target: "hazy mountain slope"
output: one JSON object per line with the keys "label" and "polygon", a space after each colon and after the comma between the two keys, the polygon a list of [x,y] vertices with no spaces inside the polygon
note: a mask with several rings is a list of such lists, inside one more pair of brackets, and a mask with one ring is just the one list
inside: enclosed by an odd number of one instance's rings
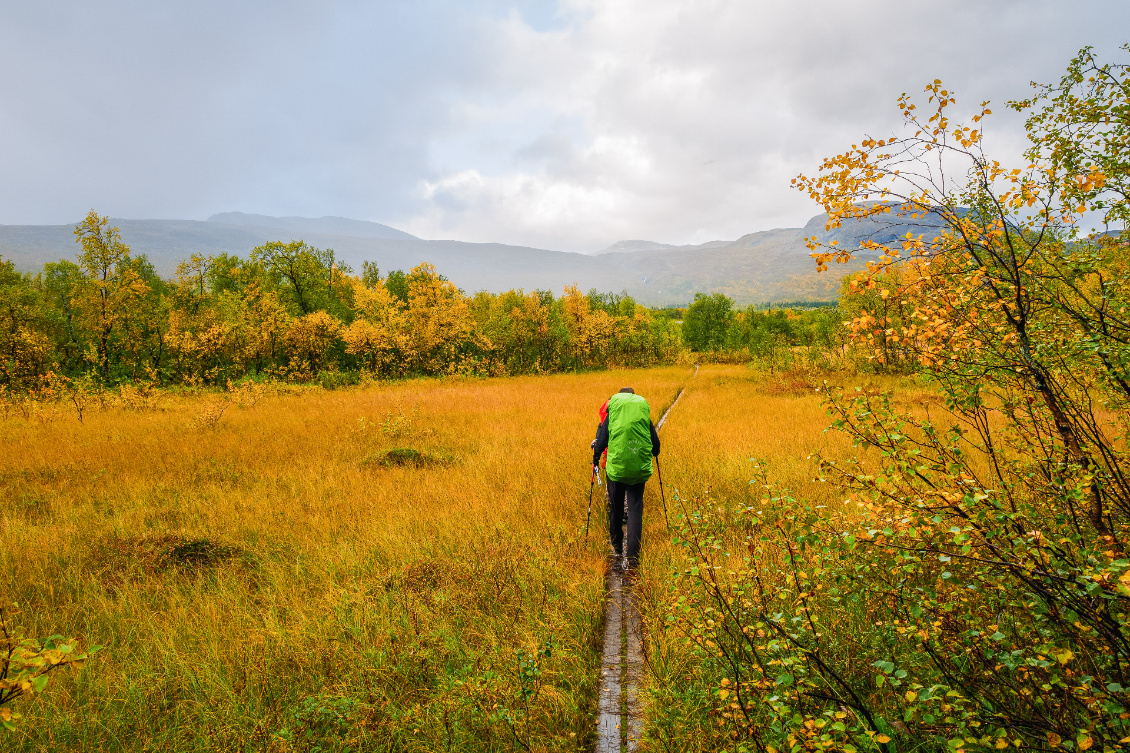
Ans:
{"label": "hazy mountain slope", "polygon": [[595,253],[594,255],[601,255],[613,253],[629,253],[668,250],[691,250],[712,248],[730,245],[733,241],[712,241],[701,244],[680,246],[644,240],[621,240]]}
{"label": "hazy mountain slope", "polygon": [[889,215],[861,222],[851,222],[831,231],[825,230],[827,215],[813,217],[803,228],[788,228],[750,233],[732,242],[714,241],[695,246],[673,246],[642,241],[623,241],[606,248],[600,255],[615,267],[622,287],[639,300],[654,305],[684,304],[697,292],[723,292],[740,304],[762,302],[836,299],[842,276],[864,267],[868,254],[861,254],[857,261],[847,264],[832,264],[826,272],[818,273],[805,239],[815,236],[822,242],[838,241],[841,246],[853,249],[863,240],[897,244],[906,232],[923,233],[926,239],[933,238],[940,223],[936,218],[917,220]]}
{"label": "hazy mountain slope", "polygon": [[44,263],[64,259],[74,260],[79,247],[74,243],[73,225],[0,225],[0,256],[5,260],[13,262],[18,270],[26,272],[37,272],[41,270]]}
{"label": "hazy mountain slope", "polygon": [[640,300],[653,300],[665,305],[684,302],[692,298],[695,292],[723,292],[741,303],[803,299],[826,300],[836,297],[839,279],[846,270],[842,266],[833,274],[817,274],[799,229],[778,229],[747,235],[726,245],[612,255],[606,257],[620,269],[626,289]]}
{"label": "hazy mountain slope", "polygon": [[594,255],[601,255],[611,253],[631,253],[645,251],[668,250],[678,248],[677,246],[644,240],[621,240],[595,253]]}
{"label": "hazy mountain slope", "polygon": [[933,239],[943,226],[941,219],[935,215],[931,215],[927,218],[914,220],[907,216],[887,215],[880,215],[865,221],[845,222],[842,227],[826,232],[825,227],[828,217],[825,213],[809,220],[801,231],[802,237],[816,236],[822,242],[837,240],[842,247],[855,248],[862,240],[870,240],[881,243],[893,244],[910,232],[915,235],[922,234],[924,240],[928,241]]}
{"label": "hazy mountain slope", "polygon": [[363,260],[375,261],[383,272],[398,269],[407,270],[424,261],[430,262],[442,273],[466,291],[488,290],[498,292],[513,288],[554,290],[558,294],[564,285],[576,283],[586,290],[606,279],[605,264],[587,255],[491,243],[479,244],[448,240],[378,240],[323,236],[312,236],[306,240],[319,246],[333,248],[338,256],[359,272]]}
{"label": "hazy mountain slope", "polygon": [[[734,241],[714,241],[696,246],[677,246],[641,241],[615,243],[608,254],[588,255],[497,244],[476,244],[457,241],[372,237],[386,226],[337,218],[305,219],[238,215],[236,224],[217,221],[229,213],[208,221],[112,219],[135,253],[145,253],[161,275],[171,277],[178,263],[196,252],[206,255],[229,253],[245,257],[256,246],[270,241],[300,238],[319,248],[333,248],[338,258],[359,272],[363,261],[375,261],[383,272],[410,268],[426,260],[465,290],[549,289],[559,294],[564,286],[575,283],[583,290],[626,291],[646,306],[685,305],[698,292],[724,292],[741,305],[761,302],[835,299],[843,274],[862,267],[862,260],[848,265],[833,264],[827,273],[817,273],[804,239],[813,235],[854,249],[863,238],[889,243],[909,231],[931,233],[933,228],[895,218],[857,223],[829,232],[824,231],[825,216],[814,217],[804,228],[778,229],[748,234]],[[13,260],[20,270],[37,272],[45,262],[77,257],[72,226],[0,226],[0,257]],[[253,224],[266,221],[290,224],[291,229]],[[315,228],[338,229],[342,233],[315,232]]]}
{"label": "hazy mountain slope", "polygon": [[262,215],[237,212],[214,214],[208,221],[228,225],[251,226],[279,229],[302,236],[302,234],[344,236],[377,239],[394,239],[419,240],[415,236],[388,226],[372,222],[329,216],[319,218],[285,217],[278,218]]}
{"label": "hazy mountain slope", "polygon": [[[194,253],[209,255],[228,253],[246,257],[253,247],[272,241],[301,238],[315,247],[334,249],[336,256],[359,272],[363,261],[375,261],[382,270],[409,269],[426,260],[467,291],[548,288],[559,292],[563,285],[575,282],[587,289],[609,278],[604,264],[587,255],[497,244],[476,244],[445,240],[430,241],[413,238],[387,239],[293,231],[256,225],[233,225],[211,221],[161,220],[131,220],[114,218],[110,222],[119,227],[123,239],[135,254],[146,254],[161,276],[172,277],[178,263]],[[74,242],[73,225],[45,226],[0,226],[0,257],[14,261],[21,271],[39,272],[45,262],[63,259],[74,260],[80,248]]]}
{"label": "hazy mountain slope", "polygon": [[[245,255],[257,245],[280,238],[285,234],[278,230],[187,220],[134,220],[111,218],[111,224],[119,227],[122,238],[135,254],[146,254],[161,276],[172,277],[178,263],[195,253],[210,255],[225,253]],[[75,260],[80,248],[75,242],[72,225],[44,226],[24,226],[0,225],[0,255],[15,262],[16,266],[25,271],[39,271],[45,262],[62,259]]]}

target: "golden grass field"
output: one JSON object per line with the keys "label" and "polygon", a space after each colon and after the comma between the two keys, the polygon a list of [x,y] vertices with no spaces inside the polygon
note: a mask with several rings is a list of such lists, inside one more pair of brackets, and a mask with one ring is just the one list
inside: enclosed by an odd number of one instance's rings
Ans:
{"label": "golden grass field", "polygon": [[[586,750],[591,746],[598,666],[605,550],[603,495],[597,490],[588,544],[581,541],[589,483],[588,464],[598,405],[627,383],[650,401],[656,421],[693,369],[672,368],[485,380],[418,380],[335,391],[294,388],[228,408],[210,429],[219,396],[166,393],[153,408],[88,411],[80,424],[72,413],[10,414],[0,423],[0,597],[20,604],[27,635],[70,634],[106,648],[79,672],[57,673],[45,693],[18,704],[26,717],[18,731],[1,738],[5,750],[518,750]],[[830,494],[805,458],[816,449],[832,456],[850,451],[841,435],[822,433],[829,420],[811,383],[797,376],[760,376],[741,366],[703,366],[663,430],[662,470],[672,522],[679,512],[673,493],[701,504],[712,495],[749,495],[751,458],[766,458],[771,475],[810,499]],[[641,590],[657,592],[677,555],[668,542],[655,477],[647,488]],[[417,463],[386,465],[386,454],[397,447],[423,452]]]}

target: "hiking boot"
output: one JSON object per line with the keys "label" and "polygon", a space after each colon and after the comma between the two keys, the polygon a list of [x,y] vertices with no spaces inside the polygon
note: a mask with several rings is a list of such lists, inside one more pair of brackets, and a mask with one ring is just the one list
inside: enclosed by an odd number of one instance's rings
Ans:
{"label": "hiking boot", "polygon": [[610,574],[619,574],[623,572],[623,560],[622,555],[614,553],[615,554],[610,555],[608,561],[608,570]]}

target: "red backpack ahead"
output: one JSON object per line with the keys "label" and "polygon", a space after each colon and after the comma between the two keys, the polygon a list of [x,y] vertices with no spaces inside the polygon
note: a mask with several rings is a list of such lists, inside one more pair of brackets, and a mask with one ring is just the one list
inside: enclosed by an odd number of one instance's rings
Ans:
{"label": "red backpack ahead", "polygon": [[[600,423],[602,424],[607,420],[609,409],[609,402],[607,399],[599,409]],[[602,454],[600,461],[600,466],[602,469],[606,466],[607,456],[607,447]]]}

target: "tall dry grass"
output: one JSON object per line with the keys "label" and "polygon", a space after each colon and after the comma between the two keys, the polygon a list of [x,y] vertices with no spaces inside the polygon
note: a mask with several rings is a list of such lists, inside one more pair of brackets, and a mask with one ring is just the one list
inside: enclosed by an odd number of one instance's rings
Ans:
{"label": "tall dry grass", "polygon": [[[27,634],[64,633],[107,648],[79,673],[57,676],[45,693],[22,705],[27,721],[3,740],[4,750],[513,750],[581,750],[588,747],[595,703],[602,601],[603,515],[598,501],[587,547],[579,544],[588,490],[589,444],[600,402],[627,382],[652,402],[656,418],[691,372],[683,367],[492,380],[418,381],[331,392],[314,389],[273,395],[242,406],[217,395],[166,395],[154,405],[88,410],[81,424],[65,410],[27,418],[11,412],[0,425],[0,598],[20,603]],[[672,482],[702,483],[707,469],[722,467],[732,476],[753,451],[739,434],[715,434],[694,416],[719,410],[711,380],[736,372],[704,370],[665,434],[664,471]],[[662,552],[654,484],[649,491],[649,552]],[[744,405],[720,411],[734,424]]]}
{"label": "tall dry grass", "polygon": [[[933,393],[906,377],[841,375],[802,371],[764,373],[743,365],[704,364],[696,378],[688,382],[687,389],[661,433],[662,450],[660,464],[669,497],[667,503],[672,519],[680,512],[679,497],[695,505],[709,505],[711,497],[754,502],[761,497],[761,490],[750,486],[758,465],[769,477],[792,491],[794,497],[829,502],[839,501],[830,485],[820,481],[818,467],[810,458],[815,455],[841,460],[866,453],[852,448],[844,434],[828,430],[831,420],[820,391],[826,386],[868,390],[894,390],[908,406],[932,398]],[[669,552],[655,475],[648,487],[649,500],[654,492],[656,504],[645,505],[645,525],[653,543],[647,563],[653,572],[660,572]]]}

